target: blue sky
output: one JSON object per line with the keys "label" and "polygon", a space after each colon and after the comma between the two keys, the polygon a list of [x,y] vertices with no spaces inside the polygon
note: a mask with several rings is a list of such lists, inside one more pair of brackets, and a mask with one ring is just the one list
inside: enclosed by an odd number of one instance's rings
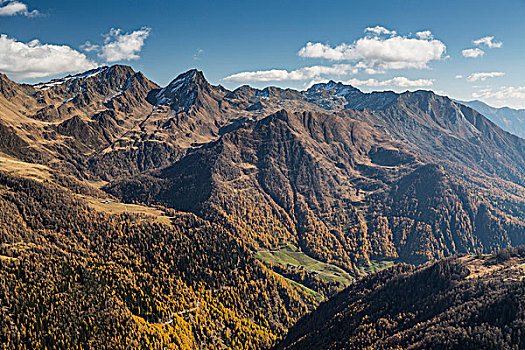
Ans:
{"label": "blue sky", "polygon": [[0,0],[0,70],[16,81],[38,82],[103,64],[121,63],[130,65],[161,85],[165,85],[179,73],[195,67],[203,71],[210,82],[232,89],[245,83],[258,87],[271,85],[304,89],[313,83],[332,79],[353,84],[365,91],[430,89],[459,99],[480,99],[492,105],[525,108],[525,38],[525,0],[491,1],[343,1],[162,1],[158,0],[86,1]]}

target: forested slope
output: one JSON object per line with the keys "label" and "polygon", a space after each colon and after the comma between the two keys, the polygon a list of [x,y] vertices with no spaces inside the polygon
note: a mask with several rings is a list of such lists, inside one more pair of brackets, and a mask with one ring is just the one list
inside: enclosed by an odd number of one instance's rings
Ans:
{"label": "forested slope", "polygon": [[522,281],[525,276],[525,247],[509,248],[493,255],[468,256],[450,258],[418,268],[407,265],[400,265],[364,278],[323,304],[315,311],[301,320],[291,329],[286,339],[274,349],[523,349],[525,340],[523,329],[525,322],[525,288]]}
{"label": "forested slope", "polygon": [[313,298],[293,288],[283,279],[268,271],[239,243],[220,226],[208,223],[190,214],[172,213],[172,224],[162,224],[146,218],[128,214],[117,216],[98,213],[70,193],[52,183],[43,184],[0,172],[0,301],[0,344],[5,348],[77,348],[110,349],[136,347],[187,349],[198,347],[251,349],[267,347],[313,305]]}

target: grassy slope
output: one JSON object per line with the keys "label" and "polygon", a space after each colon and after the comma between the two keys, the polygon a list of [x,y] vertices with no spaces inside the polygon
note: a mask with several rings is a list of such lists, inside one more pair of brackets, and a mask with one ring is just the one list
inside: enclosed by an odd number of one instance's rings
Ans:
{"label": "grassy slope", "polygon": [[[143,215],[157,220],[163,223],[168,224],[172,221],[164,212],[156,208],[140,205],[121,203],[113,198],[97,198],[87,195],[78,195],[87,202],[89,206],[98,211],[110,214],[120,214],[125,213]],[[54,170],[46,166],[32,163],[23,162],[4,155],[0,154],[0,169],[10,175],[22,177],[42,182],[47,181],[54,182],[52,174]],[[87,182],[82,182],[87,186],[94,185]]]}
{"label": "grassy slope", "polygon": [[[356,279],[352,275],[348,273],[341,268],[334,265],[322,262],[313,258],[298,250],[298,248],[292,244],[282,246],[275,250],[267,251],[260,251],[256,252],[255,257],[267,264],[272,265],[278,265],[291,268],[303,269],[309,272],[318,273],[317,277],[321,280],[329,282],[336,282],[344,288],[351,284]],[[392,266],[396,263],[391,260],[371,260],[368,262],[363,262],[359,267],[359,271],[364,275],[376,272]],[[296,281],[294,285],[298,284]]]}
{"label": "grassy slope", "polygon": [[395,264],[395,261],[391,260],[370,260],[369,263],[360,264],[359,267],[359,271],[364,274],[368,274],[380,271],[391,266]]}
{"label": "grassy slope", "polygon": [[256,258],[264,262],[272,265],[291,266],[302,268],[309,271],[318,273],[318,277],[323,280],[337,282],[347,287],[354,279],[352,276],[339,267],[316,260],[301,252],[293,245],[287,245],[289,246],[284,246],[275,251],[260,251],[256,253]]}

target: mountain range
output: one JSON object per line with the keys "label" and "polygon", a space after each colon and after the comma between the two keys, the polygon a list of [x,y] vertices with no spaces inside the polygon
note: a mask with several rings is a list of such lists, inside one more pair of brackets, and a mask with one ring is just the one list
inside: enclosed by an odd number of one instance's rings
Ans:
{"label": "mountain range", "polygon": [[[485,255],[507,247],[525,244],[525,140],[500,128],[476,109],[430,91],[365,93],[351,86],[331,81],[301,91],[271,87],[257,89],[244,85],[232,91],[210,84],[198,69],[182,73],[164,88],[127,66],[116,65],[33,85],[19,84],[0,74],[0,198],[3,202],[0,259],[4,287],[14,288],[18,276],[24,276],[17,294],[4,293],[1,298],[5,332],[0,337],[6,343],[16,347],[24,342],[36,347],[58,343],[43,333],[55,322],[85,329],[79,336],[70,327],[60,333],[60,344],[71,347],[91,341],[95,349],[103,344],[103,334],[114,341],[111,348],[123,347],[129,339],[138,339],[136,345],[155,344],[171,348],[266,348],[275,344],[299,318],[354,280],[366,279],[348,288],[354,290],[376,277],[363,277],[378,266],[397,264],[383,278],[414,273],[417,268],[402,264],[424,264],[458,254]],[[43,291],[67,295],[68,304],[80,306],[80,294],[90,310],[51,314],[38,306],[44,303],[56,309],[63,299],[44,296]],[[296,343],[302,328],[292,331],[283,346]],[[94,309],[97,302],[106,305],[104,310]],[[315,261],[311,266],[293,262]]]}
{"label": "mountain range", "polygon": [[490,106],[478,100],[471,101],[457,101],[472,108],[484,115],[503,129],[520,137],[525,137],[525,109],[517,109],[506,107],[502,107],[498,108]]}

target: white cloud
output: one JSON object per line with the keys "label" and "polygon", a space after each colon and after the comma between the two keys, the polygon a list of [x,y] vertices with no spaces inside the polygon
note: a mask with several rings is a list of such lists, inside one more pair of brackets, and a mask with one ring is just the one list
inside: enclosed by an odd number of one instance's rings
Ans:
{"label": "white cloud", "polygon": [[198,59],[199,61],[204,53],[204,50],[200,48],[198,48],[193,55],[193,59],[198,61]]}
{"label": "white cloud", "polygon": [[421,31],[416,33],[416,36],[421,39],[424,40],[429,40],[433,39],[433,34],[428,30],[424,31]]}
{"label": "white cloud", "polygon": [[34,17],[39,15],[39,12],[36,10],[29,11],[28,6],[24,3],[17,1],[0,1],[0,16],[12,16],[21,15],[29,17]]}
{"label": "white cloud", "polygon": [[[353,75],[362,72],[369,74],[380,74],[392,69],[415,68],[419,69],[428,68],[429,61],[445,59],[446,47],[441,41],[434,39],[430,31],[417,32],[414,36],[399,36],[396,31],[379,26],[365,28],[365,36],[349,44],[343,43],[335,47],[319,42],[315,43],[309,42],[297,52],[299,56],[307,58],[320,58],[335,61],[347,61],[342,64],[337,64],[330,66],[317,65],[293,70],[277,69],[237,73],[224,78],[224,80],[239,82],[261,82],[290,80],[291,81],[308,81],[305,86],[328,81],[331,76]],[[391,79],[381,81],[374,79],[363,80],[351,79],[347,83],[364,86],[391,86],[400,87],[431,86],[434,81],[430,79],[422,79],[412,80],[405,77],[396,77]]]}
{"label": "white cloud", "polygon": [[502,42],[496,42],[492,40],[494,40],[494,36],[487,36],[473,41],[473,44],[477,46],[481,46],[484,45],[489,48],[501,48],[502,46]]}
{"label": "white cloud", "polygon": [[462,79],[463,77],[463,75],[456,75],[455,78],[458,79]]}
{"label": "white cloud", "polygon": [[472,82],[480,81],[484,81],[489,78],[504,76],[506,74],[502,72],[480,72],[478,73],[474,73],[470,75],[467,79],[467,81]]}
{"label": "white cloud", "polygon": [[152,28],[144,27],[143,28],[127,33],[122,33],[121,29],[112,28],[109,33],[104,35],[105,39],[103,45],[95,45],[87,41],[82,47],[86,52],[98,51],[98,57],[108,62],[113,62],[127,60],[134,60],[140,58],[139,54],[143,47],[145,41],[149,36]]}
{"label": "white cloud", "polygon": [[380,81],[373,79],[363,80],[355,79],[351,79],[344,82],[346,84],[357,86],[380,87],[390,86],[397,87],[427,87],[433,85],[433,80],[429,79],[423,79],[411,80],[405,77],[395,77],[388,80]]}
{"label": "white cloud", "polygon": [[[499,48],[502,46],[502,42],[496,42],[492,40],[494,40],[494,36],[487,36],[473,41],[473,44],[477,46],[481,46],[483,45],[489,48]],[[485,51],[479,48],[468,48],[470,49],[466,49],[462,50],[462,54],[464,57],[471,58],[475,58],[483,56],[485,53]]]}
{"label": "white cloud", "polygon": [[361,70],[363,70],[368,74],[373,75],[377,74],[381,74],[385,73],[385,70],[381,69],[376,69],[368,67],[366,63],[362,62],[358,62],[355,66],[357,68]]}
{"label": "white cloud", "polygon": [[231,75],[223,79],[225,80],[239,82],[257,82],[280,81],[284,81],[288,80],[293,81],[298,81],[310,79],[314,79],[319,80],[321,75],[338,75],[355,74],[359,71],[356,67],[346,64],[337,64],[339,65],[327,66],[314,66],[306,67],[291,71],[280,69],[265,70],[261,71],[243,72]]}
{"label": "white cloud", "polygon": [[334,48],[324,44],[320,43],[316,43],[308,42],[305,47],[301,48],[297,54],[302,57],[315,58],[322,58],[330,60],[334,60],[338,61],[347,59],[345,53],[351,49],[351,46],[346,44],[342,44]]}
{"label": "white cloud", "polygon": [[485,53],[484,51],[478,48],[473,48],[475,49],[466,49],[462,50],[462,54],[464,57],[471,58],[476,58],[484,55]]}
{"label": "white cloud", "polygon": [[[320,58],[338,61],[353,61],[376,71],[383,71],[389,69],[417,68],[418,69],[427,68],[430,61],[443,59],[446,52],[446,48],[445,44],[438,40],[433,39],[430,32],[422,32],[417,38],[400,36],[395,32],[382,27],[377,27],[373,28],[367,28],[365,31],[372,34],[359,39],[351,44],[344,43],[334,47],[321,43],[316,43],[308,42],[304,47],[299,50],[298,55],[302,57],[315,58]],[[379,36],[382,34],[390,34],[391,36],[387,38]]]}
{"label": "white cloud", "polygon": [[100,48],[100,46],[95,44],[93,44],[89,41],[87,41],[82,45],[80,47],[81,49],[87,52],[89,52],[98,51]]}
{"label": "white cloud", "polygon": [[525,86],[511,87],[503,86],[497,90],[489,89],[483,89],[473,93],[472,96],[477,99],[482,98],[493,98],[501,100],[512,99],[525,99]]}
{"label": "white cloud", "polygon": [[391,35],[393,36],[397,34],[397,32],[386,28],[381,26],[377,26],[375,27],[368,27],[365,29],[365,33],[371,33],[375,35],[383,35],[381,34],[387,35]]}
{"label": "white cloud", "polygon": [[33,40],[27,43],[17,41],[13,38],[9,38],[5,33],[0,36],[0,71],[15,79],[36,78],[69,72],[76,72],[91,69],[97,67],[96,62],[90,60],[83,54],[66,45],[43,44],[37,40]]}

